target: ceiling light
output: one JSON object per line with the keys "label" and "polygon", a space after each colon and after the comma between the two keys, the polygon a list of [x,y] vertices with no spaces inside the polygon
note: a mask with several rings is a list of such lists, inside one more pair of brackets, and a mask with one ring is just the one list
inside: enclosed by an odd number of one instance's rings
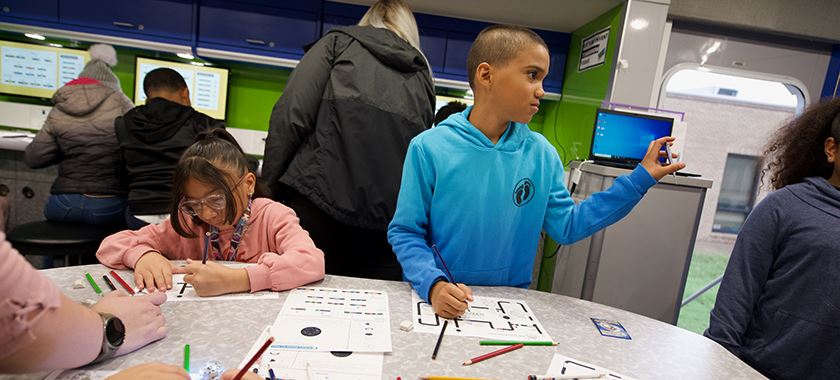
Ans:
{"label": "ceiling light", "polygon": [[198,62],[192,61],[194,62],[190,62],[190,64],[201,67],[205,66],[205,63],[199,62]]}
{"label": "ceiling light", "polygon": [[636,19],[632,20],[630,24],[631,28],[632,28],[636,30],[642,30],[648,27],[649,25],[649,21],[643,18],[638,18]]}
{"label": "ceiling light", "polygon": [[49,46],[59,48],[63,48],[63,45],[55,43],[48,43]]}
{"label": "ceiling light", "polygon": [[42,35],[35,33],[25,33],[25,35],[26,37],[38,40],[45,40],[46,38]]}
{"label": "ceiling light", "polygon": [[191,60],[195,58],[191,53],[187,52],[176,53],[177,56],[184,59]]}
{"label": "ceiling light", "polygon": [[706,54],[711,54],[715,52],[720,48],[721,44],[721,42],[720,41],[716,41],[706,50]]}

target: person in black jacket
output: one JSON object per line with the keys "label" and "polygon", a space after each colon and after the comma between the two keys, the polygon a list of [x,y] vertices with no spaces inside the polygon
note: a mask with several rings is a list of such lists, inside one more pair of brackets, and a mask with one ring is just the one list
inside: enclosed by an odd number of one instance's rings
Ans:
{"label": "person in black jacket", "polygon": [[357,26],[334,28],[309,49],[293,73],[281,97],[273,108],[265,149],[262,177],[273,193],[275,199],[284,202],[296,211],[304,228],[309,231],[317,246],[326,253],[326,273],[362,277],[401,280],[402,270],[386,238],[386,229],[394,214],[405,154],[410,140],[432,124],[435,96],[429,66],[419,47],[419,36],[413,15],[402,0],[381,0],[371,6]]}
{"label": "person in black jacket", "polygon": [[125,215],[128,228],[138,229],[150,223],[156,223],[165,219],[169,213],[174,168],[185,149],[192,144],[199,133],[214,128],[225,128],[224,122],[210,117],[191,108],[189,89],[183,77],[175,70],[168,68],[157,68],[148,73],[143,82],[143,88],[147,98],[146,104],[134,108],[115,121],[115,129],[122,156],[123,175],[128,187],[128,205]]}

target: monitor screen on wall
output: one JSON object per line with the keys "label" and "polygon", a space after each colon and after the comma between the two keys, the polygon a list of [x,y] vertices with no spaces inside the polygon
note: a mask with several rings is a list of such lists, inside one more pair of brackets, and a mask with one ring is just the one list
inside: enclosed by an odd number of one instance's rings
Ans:
{"label": "monitor screen on wall", "polygon": [[76,79],[90,58],[86,51],[73,49],[7,41],[0,41],[0,92],[4,93],[45,98],[51,98],[55,91],[66,83]]}
{"label": "monitor screen on wall", "polygon": [[204,66],[138,57],[136,61],[135,92],[134,100],[136,105],[145,104],[146,98],[143,88],[143,81],[147,73],[157,68],[166,67],[175,70],[183,76],[189,89],[191,103],[193,108],[214,118],[224,120],[226,116],[226,110],[228,83],[228,69]]}

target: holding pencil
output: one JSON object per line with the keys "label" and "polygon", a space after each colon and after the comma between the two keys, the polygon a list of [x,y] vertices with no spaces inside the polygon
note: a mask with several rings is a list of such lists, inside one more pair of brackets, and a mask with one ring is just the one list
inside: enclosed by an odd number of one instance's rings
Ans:
{"label": "holding pencil", "polygon": [[440,262],[443,267],[444,276],[451,286],[447,284],[442,284],[440,280],[431,287],[429,295],[429,300],[433,308],[438,315],[447,318],[455,318],[461,316],[465,310],[469,311],[469,301],[472,301],[472,292],[466,285],[457,283],[455,278],[449,270],[436,244],[432,243],[430,247],[436,257]]}

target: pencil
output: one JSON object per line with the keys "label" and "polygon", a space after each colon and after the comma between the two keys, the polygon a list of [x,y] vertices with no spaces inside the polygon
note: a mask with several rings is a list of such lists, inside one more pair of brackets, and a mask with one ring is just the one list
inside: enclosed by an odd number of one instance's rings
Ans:
{"label": "pencil", "polygon": [[434,243],[430,246],[435,254],[441,262],[449,281],[453,284],[456,284],[455,280],[445,263],[438,249]]}
{"label": "pencil", "polygon": [[113,270],[110,271],[111,276],[115,279],[125,288],[129,295],[135,295],[135,293],[133,289],[121,278],[118,273]]}
{"label": "pencil", "polygon": [[102,275],[103,279],[106,283],[110,289],[112,291],[116,290],[115,286],[114,285],[107,276],[108,275]]}
{"label": "pencil", "polygon": [[468,360],[462,363],[465,366],[471,365],[499,355],[519,349],[525,346],[521,343],[513,345],[476,357]]}
{"label": "pencil", "polygon": [[558,342],[548,341],[516,341],[494,340],[482,340],[478,343],[483,346],[508,346],[518,344],[522,344],[525,346],[555,346],[559,344]]}
{"label": "pencil", "polygon": [[252,365],[259,359],[264,352],[271,344],[274,340],[274,337],[269,337],[266,341],[262,346],[246,364],[236,375],[232,380],[241,380],[241,379]]}
{"label": "pencil", "polygon": [[432,360],[435,360],[441,344],[448,322],[448,320],[444,320],[444,324],[443,324],[442,328],[431,357]]}
{"label": "pencil", "polygon": [[272,368],[269,368],[269,376],[270,380],[276,380],[276,376]]}
{"label": "pencil", "polygon": [[185,343],[184,348],[184,353],[183,364],[185,371],[189,372],[190,370],[190,345]]}
{"label": "pencil", "polygon": [[202,264],[206,264],[207,259],[208,255],[209,242],[210,234],[211,233],[207,232],[205,233],[204,248],[202,259]]}
{"label": "pencil", "polygon": [[94,280],[90,274],[86,272],[85,275],[88,281],[96,293],[97,294],[101,296],[102,294],[102,292],[98,285],[96,284]]}

